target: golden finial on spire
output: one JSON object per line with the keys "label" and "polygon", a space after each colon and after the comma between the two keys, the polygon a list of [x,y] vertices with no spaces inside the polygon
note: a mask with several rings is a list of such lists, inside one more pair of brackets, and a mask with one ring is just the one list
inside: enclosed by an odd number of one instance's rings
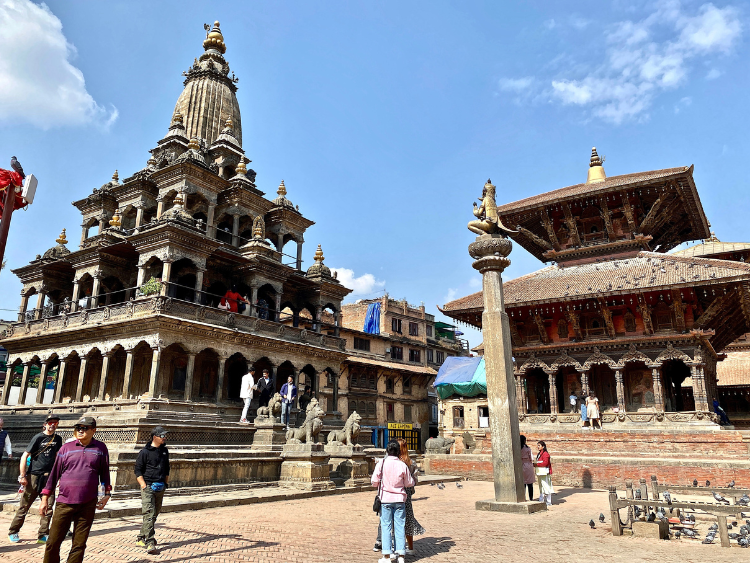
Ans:
{"label": "golden finial on spire", "polygon": [[316,264],[323,264],[324,258],[324,256],[321,245],[319,244],[315,253],[314,258]]}
{"label": "golden finial on spire", "polygon": [[287,192],[286,188],[285,187],[284,181],[282,180],[278,188],[277,193],[280,196],[286,196]]}
{"label": "golden finial on spire", "polygon": [[241,175],[246,175],[247,171],[245,160],[244,156],[240,158],[240,161],[235,169],[235,173]]}
{"label": "golden finial on spire", "polygon": [[117,209],[114,214],[111,220],[109,221],[109,225],[112,227],[119,228],[121,225],[121,219],[119,209]]}
{"label": "golden finial on spire", "polygon": [[253,234],[254,238],[258,239],[262,239],[263,237],[262,228],[260,224],[256,224],[254,228],[254,232]]}
{"label": "golden finial on spire", "polygon": [[225,123],[225,127],[231,129],[233,129],[233,121],[231,117],[228,117]]}
{"label": "golden finial on spire", "polygon": [[57,244],[63,245],[68,243],[68,241],[66,237],[66,230],[67,229],[63,228],[59,236],[56,240]]}
{"label": "golden finial on spire", "polygon": [[200,145],[198,140],[197,137],[193,137],[189,142],[188,147],[189,150],[198,150],[200,149]]}
{"label": "golden finial on spire", "polygon": [[606,176],[603,166],[606,157],[600,157],[597,152],[595,147],[593,147],[590,162],[590,167],[589,169],[586,183],[588,184],[605,182]]}
{"label": "golden finial on spire", "polygon": [[180,111],[176,110],[174,115],[173,118],[172,123],[173,125],[177,123],[182,124],[184,119]]}
{"label": "golden finial on spire", "polygon": [[112,180],[116,183],[120,182],[119,181],[119,177],[118,170],[115,170],[114,175],[113,173]]}
{"label": "golden finial on spire", "polygon": [[[219,21],[215,21],[212,29],[208,33],[206,38],[203,43],[203,48],[207,51],[211,49],[218,51],[223,55],[226,51],[226,47],[223,36],[220,29],[220,25]],[[204,28],[208,28],[208,26],[204,24]]]}

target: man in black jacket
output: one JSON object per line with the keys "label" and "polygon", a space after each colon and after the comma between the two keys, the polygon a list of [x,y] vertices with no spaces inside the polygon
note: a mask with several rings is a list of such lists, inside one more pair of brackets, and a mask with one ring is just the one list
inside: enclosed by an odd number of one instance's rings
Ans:
{"label": "man in black jacket", "polygon": [[157,426],[151,431],[152,441],[144,447],[139,454],[135,464],[135,474],[141,489],[143,524],[135,545],[146,548],[148,553],[152,554],[157,552],[154,528],[156,519],[161,509],[165,490],[167,488],[170,470],[168,450],[166,444],[167,431],[161,426]]}
{"label": "man in black jacket", "polygon": [[256,387],[259,392],[259,407],[268,406],[269,402],[274,390],[274,382],[270,378],[269,369],[263,369],[262,373],[263,377],[257,382]]}

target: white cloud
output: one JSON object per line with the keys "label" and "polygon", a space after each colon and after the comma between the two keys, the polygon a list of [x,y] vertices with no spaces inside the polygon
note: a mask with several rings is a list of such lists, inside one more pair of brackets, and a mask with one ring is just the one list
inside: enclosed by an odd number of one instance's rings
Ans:
{"label": "white cloud", "polygon": [[550,19],[543,22],[544,27],[550,30],[554,29],[557,25],[555,20],[554,19]]}
{"label": "white cloud", "polygon": [[684,97],[680,99],[680,100],[676,105],[675,103],[674,110],[675,114],[679,114],[682,109],[686,108],[692,104],[692,98],[690,97]]}
{"label": "white cloud", "polygon": [[[654,100],[660,93],[684,86],[693,70],[692,65],[700,59],[731,53],[740,40],[742,31],[738,10],[734,6],[718,7],[708,2],[689,14],[678,0],[661,0],[650,14],[638,21],[621,21],[606,29],[604,62],[583,69],[575,67],[549,81],[548,98],[562,104],[586,107],[592,116],[596,116],[615,124],[631,119],[641,120],[648,119],[648,112]],[[533,77],[517,79],[517,89],[524,85],[527,90],[540,81]],[[572,17],[569,22],[575,27],[586,27],[588,20]],[[719,71],[711,70],[706,77],[710,80],[719,77]],[[513,79],[506,79],[506,89],[513,90]]]}
{"label": "white cloud", "polygon": [[450,302],[454,300],[455,300],[457,293],[457,289],[453,288],[449,288],[447,294],[444,296],[443,300],[443,304]]}
{"label": "white cloud", "polygon": [[346,268],[331,268],[332,272],[336,272],[339,281],[343,286],[353,290],[349,297],[366,297],[385,288],[385,281],[379,281],[371,274],[367,273],[357,277],[354,276],[354,271]]}
{"label": "white cloud", "polygon": [[529,89],[533,85],[534,81],[533,77],[524,77],[516,79],[504,78],[499,80],[499,86],[501,90],[519,93]]}
{"label": "white cloud", "polygon": [[719,78],[722,74],[723,76],[723,72],[718,69],[714,68],[708,72],[706,76],[706,80],[713,80]]}
{"label": "white cloud", "polygon": [[107,128],[118,118],[118,110],[113,105],[109,111],[98,104],[87,91],[83,73],[69,62],[75,55],[75,48],[66,39],[62,31],[62,23],[45,4],[38,5],[28,0],[0,0],[0,70],[0,122],[15,123],[28,123],[45,130],[54,127],[94,124]]}

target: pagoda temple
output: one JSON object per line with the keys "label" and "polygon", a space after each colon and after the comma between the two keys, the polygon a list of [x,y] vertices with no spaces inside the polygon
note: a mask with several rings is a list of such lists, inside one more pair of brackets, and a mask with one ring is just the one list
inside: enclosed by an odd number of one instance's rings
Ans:
{"label": "pagoda temple", "polygon": [[[715,426],[718,420],[711,405],[717,394],[717,363],[724,359],[723,350],[750,329],[750,265],[741,260],[748,248],[724,248],[732,257],[694,251],[667,253],[683,242],[712,238],[690,166],[606,177],[602,159],[593,148],[587,181],[497,207],[501,223],[515,232],[508,236],[548,266],[535,272],[504,283],[505,304],[510,323],[517,387],[518,408],[522,421],[568,426],[580,422],[580,414],[570,407],[569,396],[574,393],[579,397],[593,391],[599,399],[604,425],[614,428],[638,425],[686,426]],[[441,310],[451,318],[481,329],[483,300],[481,292],[447,303]]]}

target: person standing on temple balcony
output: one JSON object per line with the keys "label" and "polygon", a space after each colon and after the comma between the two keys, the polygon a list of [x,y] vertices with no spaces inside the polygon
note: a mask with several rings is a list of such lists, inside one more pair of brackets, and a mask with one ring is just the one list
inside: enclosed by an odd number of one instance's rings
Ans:
{"label": "person standing on temple balcony", "polygon": [[282,386],[281,391],[282,400],[281,423],[285,425],[288,430],[289,428],[289,417],[293,406],[297,396],[297,388],[293,383],[294,376],[290,375],[287,382]]}
{"label": "person standing on temple balcony", "polygon": [[[60,420],[57,415],[51,414],[47,416],[43,427],[43,431],[35,435],[31,440],[20,460],[18,482],[26,488],[9,529],[9,540],[14,543],[20,542],[19,532],[24,523],[29,509],[44,487],[54,464],[58,452],[63,444],[62,438],[55,433]],[[52,514],[51,508],[54,503],[54,492],[49,502],[50,508],[40,519],[37,543],[46,543],[49,533]]]}
{"label": "person standing on temple balcony", "polygon": [[602,429],[600,418],[599,407],[599,403],[598,399],[593,391],[590,391],[589,396],[586,400],[587,416],[590,420],[592,431],[595,427],[595,421],[598,425],[600,430]]}
{"label": "person standing on temple balcony", "polygon": [[[236,285],[234,285],[224,294],[224,299],[229,306],[229,312],[235,313],[244,311],[246,304],[245,300],[237,291]],[[240,311],[240,304],[244,305]]]}
{"label": "person standing on temple balcony", "polygon": [[269,370],[265,368],[262,372],[263,377],[259,381],[255,387],[260,393],[259,404],[260,407],[268,406],[269,401],[273,393],[273,383],[270,377]]}
{"label": "person standing on temple balcony", "polygon": [[[4,421],[1,417],[0,420],[0,460],[2,460],[3,452],[8,455],[8,459],[12,459],[12,447],[10,439],[7,431],[3,429]],[[6,377],[13,377],[13,373],[9,370],[10,371],[6,373]]]}
{"label": "person standing on temple balcony", "polygon": [[134,471],[141,490],[142,511],[143,519],[142,527],[136,541],[136,546],[146,548],[148,554],[157,554],[154,526],[162,507],[163,499],[168,483],[170,470],[168,450],[166,446],[167,430],[161,426],[155,426],[151,432],[151,441],[140,452],[136,461]]}
{"label": "person standing on temple balcony", "polygon": [[242,378],[241,382],[240,397],[244,402],[243,410],[241,416],[240,423],[248,423],[247,419],[247,415],[253,396],[253,390],[255,386],[255,369],[251,366],[247,373]]}

